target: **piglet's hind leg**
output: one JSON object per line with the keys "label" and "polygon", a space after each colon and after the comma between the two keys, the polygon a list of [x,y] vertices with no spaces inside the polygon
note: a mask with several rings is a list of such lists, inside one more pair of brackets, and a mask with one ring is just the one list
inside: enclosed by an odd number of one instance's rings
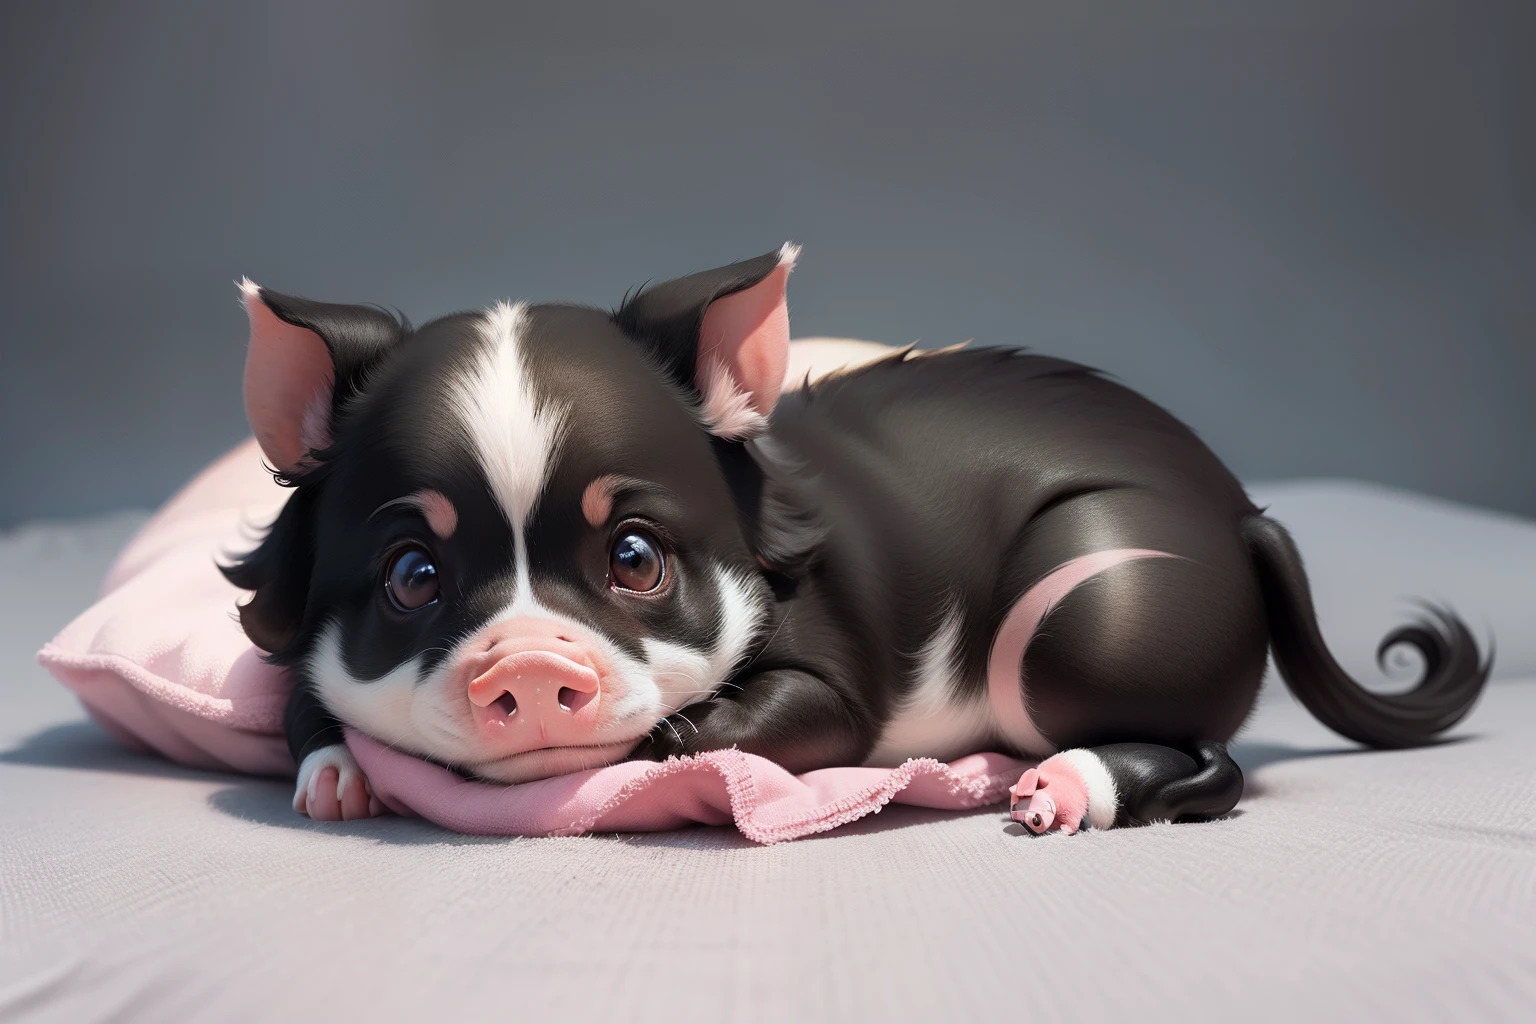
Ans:
{"label": "piglet's hind leg", "polygon": [[1184,750],[1153,744],[1128,743],[1067,750],[1026,771],[1011,792],[1012,817],[1036,834],[1057,830],[1071,835],[1086,823],[1097,830],[1159,821],[1198,820],[1221,816],[1231,810],[1243,793],[1242,773],[1220,743],[1201,741]]}
{"label": "piglet's hind leg", "polygon": [[1101,766],[1087,760],[1093,756],[1087,750],[1074,750],[1055,755],[1036,767],[1026,770],[1010,793],[1012,818],[1037,834],[1052,831],[1073,834],[1086,824],[1107,828],[1109,823],[1095,822],[1090,813],[1113,803],[1113,789]]}

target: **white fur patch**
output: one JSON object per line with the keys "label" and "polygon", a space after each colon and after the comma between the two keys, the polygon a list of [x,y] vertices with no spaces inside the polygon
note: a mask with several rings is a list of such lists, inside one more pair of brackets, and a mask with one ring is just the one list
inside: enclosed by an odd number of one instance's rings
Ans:
{"label": "white fur patch", "polygon": [[763,582],[754,578],[742,578],[722,568],[716,568],[716,575],[722,618],[721,630],[712,661],[712,668],[718,680],[723,680],[741,661],[761,624],[767,609],[768,600]]}
{"label": "white fur patch", "polygon": [[308,674],[321,701],[338,719],[380,741],[407,752],[432,758],[451,766],[469,768],[498,754],[480,748],[464,679],[454,679],[452,668],[467,645],[475,644],[483,629],[514,618],[531,617],[569,623],[599,642],[615,676],[622,680],[621,693],[610,688],[603,703],[605,724],[591,738],[596,743],[643,736],[660,716],[647,717],[661,703],[646,667],[602,636],[567,617],[548,610],[529,592],[520,592],[509,604],[458,645],[423,677],[419,655],[401,664],[379,678],[362,679],[351,674],[342,655],[340,627],[333,621],[321,629],[308,662]]}
{"label": "white fur patch", "polygon": [[416,690],[419,671],[417,659],[405,662],[378,679],[362,680],[347,669],[341,653],[340,628],[334,621],[321,628],[307,664],[309,677],[321,702],[341,721],[381,741],[417,753],[437,756],[443,748],[431,741],[435,738],[450,739],[445,732],[439,737],[429,712],[425,723],[417,718],[426,709],[418,706]]}
{"label": "white fur patch", "polygon": [[762,589],[720,567],[715,570],[722,621],[713,649],[706,653],[684,645],[653,639],[643,641],[650,678],[654,680],[660,702],[669,714],[715,696],[723,682],[743,659],[760,626],[768,601]]}
{"label": "white fur patch", "polygon": [[1112,777],[1101,759],[1089,750],[1082,747],[1061,752],[1058,756],[1064,759],[1080,774],[1087,788],[1089,801],[1087,815],[1089,824],[1095,829],[1103,830],[1113,827],[1119,804],[1117,791]]}
{"label": "white fur patch", "polygon": [[708,432],[728,440],[748,440],[759,435],[767,428],[768,420],[751,405],[751,396],[740,389],[723,361],[712,357],[706,362],[700,387],[702,399],[698,415]]}
{"label": "white fur patch", "polygon": [[486,313],[480,328],[486,343],[466,373],[449,385],[449,404],[471,443],[491,491],[514,533],[519,592],[526,590],[528,569],[524,530],[545,485],[563,439],[570,412],[566,405],[540,400],[532,388],[520,350],[519,334],[525,315],[524,305],[501,303]]}
{"label": "white fur patch", "polygon": [[[598,642],[612,671],[602,703],[604,721],[591,737],[593,744],[640,739],[659,721],[687,705],[710,698],[744,656],[761,623],[768,598],[761,588],[718,567],[714,569],[723,621],[711,650],[703,651],[684,645],[649,639],[644,642],[645,658],[636,659],[597,631],[543,606],[530,591],[522,591],[481,629],[521,616],[567,622]],[[457,646],[424,678],[416,657],[374,680],[353,677],[342,658],[340,627],[332,621],[321,629],[307,667],[319,700],[340,720],[396,748],[470,770],[498,754],[479,748],[467,694],[451,677],[451,668],[465,645],[474,643],[481,630]]]}
{"label": "white fur patch", "polygon": [[893,767],[912,757],[932,757],[944,762],[982,749],[996,732],[985,692],[966,698],[954,693],[964,612],[957,606],[950,607],[918,655],[911,688],[885,729],[865,765]]}

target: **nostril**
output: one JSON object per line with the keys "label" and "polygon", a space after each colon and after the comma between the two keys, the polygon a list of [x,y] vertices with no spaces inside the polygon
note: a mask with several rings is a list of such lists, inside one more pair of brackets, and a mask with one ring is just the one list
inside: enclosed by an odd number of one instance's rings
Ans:
{"label": "nostril", "polygon": [[510,718],[517,713],[517,703],[515,697],[509,693],[504,693],[492,703],[502,711],[505,716]]}
{"label": "nostril", "polygon": [[583,692],[570,687],[561,687],[557,695],[557,700],[561,709],[574,713],[592,701],[596,695],[592,693]]}

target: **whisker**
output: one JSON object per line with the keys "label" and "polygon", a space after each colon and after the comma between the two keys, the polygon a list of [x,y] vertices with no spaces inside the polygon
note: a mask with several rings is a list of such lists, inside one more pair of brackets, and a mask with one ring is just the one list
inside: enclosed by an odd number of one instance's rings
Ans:
{"label": "whisker", "polygon": [[792,605],[786,611],[773,632],[765,643],[750,657],[733,671],[740,671],[748,667],[759,657],[761,653],[769,648],[776,637],[788,620],[793,611]]}

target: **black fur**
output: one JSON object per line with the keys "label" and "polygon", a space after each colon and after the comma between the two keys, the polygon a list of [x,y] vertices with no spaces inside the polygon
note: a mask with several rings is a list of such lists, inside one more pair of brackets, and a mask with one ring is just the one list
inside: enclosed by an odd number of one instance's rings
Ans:
{"label": "black fur", "polygon": [[[963,611],[954,697],[981,697],[992,643],[1011,605],[1052,570],[1076,557],[1109,548],[1151,548],[1177,557],[1120,564],[1076,589],[1050,614],[1022,661],[1030,714],[1052,748],[1098,747],[1132,787],[1132,818],[1223,814],[1242,787],[1222,749],[1252,708],[1269,650],[1301,700],[1332,729],[1376,747],[1426,743],[1467,714],[1489,672],[1464,624],[1446,612],[1387,638],[1419,646],[1428,661],[1424,682],[1402,697],[1374,696],[1342,673],[1322,643],[1295,547],[1194,434],[1155,404],[1084,366],[1009,349],[899,355],[783,397],[765,436],[743,444],[709,436],[696,422],[693,368],[704,311],[712,300],[759,282],[779,264],[771,254],[641,290],[612,314],[571,306],[530,306],[522,344],[541,401],[558,400],[579,411],[526,532],[530,574],[541,601],[638,653],[649,636],[705,646],[724,626],[708,566],[748,575],[774,597],[750,655],[713,698],[659,723],[633,756],[650,758],[737,745],[800,771],[867,759],[912,684],[918,653],[951,607]],[[225,572],[254,595],[241,616],[250,638],[300,677],[288,724],[296,758],[335,738],[337,723],[308,692],[307,659],[328,623],[340,630],[343,660],[356,678],[375,679],[421,654],[424,673],[508,600],[515,561],[512,531],[444,404],[444,388],[478,351],[473,316],[451,315],[416,329],[372,308],[326,306],[263,292],[278,316],[321,333],[337,364],[332,446],[292,482],[297,490],[260,547]],[[603,582],[611,524],[593,529],[579,509],[581,489],[598,474],[620,472],[655,484],[627,491],[614,513],[654,521],[674,548],[678,585],[655,602],[616,601]],[[385,600],[379,579],[392,544],[430,543],[444,584],[443,599],[427,610],[403,615]],[[458,509],[459,530],[447,541],[428,537],[418,515],[388,503],[425,486],[443,491]],[[1131,758],[1126,743],[1170,751]]]}
{"label": "black fur", "polygon": [[284,725],[285,738],[296,763],[301,764],[309,754],[328,746],[344,742],[343,725],[323,704],[308,686],[300,685],[294,687],[285,706]]}
{"label": "black fur", "polygon": [[1243,792],[1243,778],[1240,768],[1231,760],[1223,744],[1202,740],[1182,749],[1143,743],[1122,743],[1091,748],[1114,780],[1118,802],[1115,826],[1145,825],[1153,822],[1201,820],[1223,816],[1235,807]]}
{"label": "black fur", "polygon": [[700,330],[708,305],[716,299],[738,292],[759,282],[779,265],[779,252],[774,252],[714,269],[645,287],[625,299],[613,316],[614,323],[630,337],[645,347],[672,382],[696,394],[694,372]]}
{"label": "black fur", "polygon": [[[1464,624],[1448,614],[1387,638],[1420,646],[1429,665],[1424,683],[1404,698],[1376,697],[1339,671],[1320,640],[1295,550],[1273,548],[1284,529],[1261,515],[1229,472],[1189,430],[1143,397],[1085,367],[1015,350],[980,349],[915,358],[893,358],[781,399],[767,439],[751,444],[766,475],[757,532],[812,538],[801,552],[793,599],[781,603],[772,641],[754,664],[772,673],[791,669],[818,677],[840,698],[834,718],[850,719],[866,753],[913,675],[915,650],[933,631],[951,595],[967,610],[958,685],[981,691],[992,640],[1012,603],[1053,569],[1079,555],[1112,547],[1152,547],[1181,557],[1129,563],[1103,573],[1071,593],[1045,622],[1023,665],[1033,719],[1055,748],[1133,741],[1179,744],[1230,740],[1252,709],[1273,634],[1282,674],[1312,710],[1339,732],[1375,746],[1427,741],[1463,716],[1481,691],[1488,670]],[[808,704],[774,716],[772,735],[815,735],[829,714]],[[647,755],[701,750],[682,730],[658,732]],[[1385,729],[1375,722],[1387,706],[1418,717],[1420,728]],[[753,743],[735,734],[735,742],[772,755],[783,748],[781,738]],[[1277,590],[1277,571],[1292,589]]]}
{"label": "black fur", "polygon": [[1300,701],[1330,729],[1366,745],[1381,748],[1413,747],[1429,743],[1463,719],[1477,702],[1491,669],[1492,652],[1480,663],[1476,642],[1463,622],[1448,611],[1431,607],[1423,620],[1396,629],[1378,645],[1378,662],[1399,643],[1417,647],[1425,661],[1423,677],[1411,691],[1399,694],[1377,694],[1355,685],[1332,658],[1319,632],[1300,555],[1288,534],[1274,521],[1257,516],[1244,523],[1244,537],[1252,549],[1264,592],[1274,653],[1278,666]]}
{"label": "black fur", "polygon": [[301,488],[292,495],[268,530],[262,544],[234,564],[222,567],[224,575],[237,587],[254,592],[250,600],[239,608],[240,623],[250,640],[275,663],[291,665],[290,652],[299,638],[308,596],[314,557],[312,542],[313,488]]}

